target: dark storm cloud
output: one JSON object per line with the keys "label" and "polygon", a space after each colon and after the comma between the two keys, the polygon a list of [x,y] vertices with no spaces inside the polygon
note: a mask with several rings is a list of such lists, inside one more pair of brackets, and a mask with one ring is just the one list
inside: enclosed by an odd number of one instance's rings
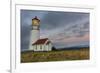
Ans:
{"label": "dark storm cloud", "polygon": [[[73,12],[75,13],[71,12],[66,12],[68,13],[64,12],[60,13],[62,12],[51,12],[49,11],[44,17],[42,20],[41,25],[42,23],[45,27],[42,26],[43,29],[53,29],[57,27],[64,26],[72,22],[76,22],[78,20],[82,20],[84,18],[88,17],[88,14],[86,13],[80,13],[76,12],[78,13]],[[44,28],[47,27],[49,28]]]}
{"label": "dark storm cloud", "polygon": [[27,49],[29,44],[29,40],[30,30],[30,26],[28,22],[26,22],[27,18],[29,18],[29,14],[26,12],[22,10],[21,13],[21,48],[23,49]]}
{"label": "dark storm cloud", "polygon": [[29,45],[29,39],[30,31],[30,27],[25,26],[21,26],[21,44],[22,44],[21,48],[26,48],[27,45]]}

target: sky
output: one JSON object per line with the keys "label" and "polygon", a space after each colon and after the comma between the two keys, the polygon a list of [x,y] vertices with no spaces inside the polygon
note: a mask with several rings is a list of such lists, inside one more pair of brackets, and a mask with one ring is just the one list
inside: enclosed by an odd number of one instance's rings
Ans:
{"label": "sky", "polygon": [[33,19],[36,15],[40,20],[40,38],[49,38],[49,39],[56,48],[72,47],[75,46],[89,46],[89,13],[77,12],[68,12],[52,11],[47,11],[31,10],[22,10],[20,11],[21,17],[21,49],[28,49],[29,45],[30,36],[31,34],[30,35],[32,20],[32,17]]}

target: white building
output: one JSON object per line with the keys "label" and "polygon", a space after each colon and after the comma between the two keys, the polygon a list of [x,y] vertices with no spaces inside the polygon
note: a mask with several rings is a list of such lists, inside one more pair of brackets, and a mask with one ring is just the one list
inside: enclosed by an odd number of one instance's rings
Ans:
{"label": "white building", "polygon": [[51,51],[52,49],[52,45],[48,38],[43,38],[45,39],[38,39],[35,43],[31,44],[33,45],[33,50],[36,51]]}
{"label": "white building", "polygon": [[29,46],[29,50],[38,51],[51,51],[52,47],[52,45],[48,38],[40,39],[40,20],[36,17],[32,19],[32,26],[31,33]]}

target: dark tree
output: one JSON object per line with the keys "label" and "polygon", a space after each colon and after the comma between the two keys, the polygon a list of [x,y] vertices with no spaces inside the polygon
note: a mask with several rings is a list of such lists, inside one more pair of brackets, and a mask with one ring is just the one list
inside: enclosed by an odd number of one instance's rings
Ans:
{"label": "dark tree", "polygon": [[53,51],[57,50],[53,45],[52,49]]}

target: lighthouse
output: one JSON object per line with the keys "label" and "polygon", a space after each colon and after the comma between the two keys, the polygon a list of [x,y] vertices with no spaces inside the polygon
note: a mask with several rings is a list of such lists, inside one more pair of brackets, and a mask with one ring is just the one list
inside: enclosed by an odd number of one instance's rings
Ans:
{"label": "lighthouse", "polygon": [[50,40],[48,39],[50,38],[40,38],[40,21],[37,17],[36,15],[35,18],[32,19],[32,26],[30,27],[32,27],[31,31],[30,40],[29,46],[29,50],[36,51],[51,51],[52,49],[52,44]]}
{"label": "lighthouse", "polygon": [[33,50],[33,45],[31,44],[35,43],[39,38],[40,40],[40,21],[37,17],[36,15],[32,20],[31,29],[30,34],[31,32],[30,37],[29,46],[29,50]]}

